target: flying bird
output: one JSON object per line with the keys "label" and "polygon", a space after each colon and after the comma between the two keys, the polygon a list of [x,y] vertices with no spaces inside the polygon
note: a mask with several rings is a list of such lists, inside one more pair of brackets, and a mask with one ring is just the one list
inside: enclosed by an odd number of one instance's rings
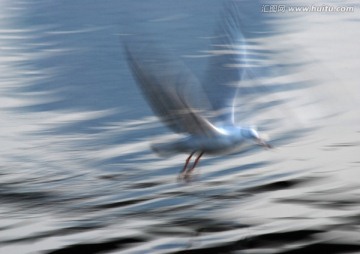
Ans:
{"label": "flying bird", "polygon": [[[265,141],[255,127],[237,124],[236,117],[236,99],[241,96],[238,89],[248,76],[246,41],[242,32],[240,18],[239,3],[231,2],[224,9],[221,21],[217,28],[212,43],[211,54],[206,72],[206,78],[201,83],[181,61],[171,57],[163,51],[154,48],[149,49],[152,53],[157,52],[155,56],[149,57],[147,53],[140,53],[129,43],[124,43],[127,60],[134,77],[144,96],[155,113],[170,130],[184,135],[174,141],[152,145],[153,150],[159,154],[170,155],[180,153],[189,154],[179,175],[180,179],[189,180],[193,171],[204,154],[226,154],[234,152],[242,145],[249,142],[267,148],[271,148],[270,144]],[[193,164],[189,166],[190,160],[195,155],[196,157]]]}

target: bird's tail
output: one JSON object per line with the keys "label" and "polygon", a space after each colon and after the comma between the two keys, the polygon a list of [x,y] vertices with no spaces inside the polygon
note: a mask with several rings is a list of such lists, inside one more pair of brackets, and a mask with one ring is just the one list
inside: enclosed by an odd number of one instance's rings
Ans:
{"label": "bird's tail", "polygon": [[168,157],[176,155],[179,152],[175,143],[154,143],[152,144],[151,145],[151,149],[158,155],[162,157]]}

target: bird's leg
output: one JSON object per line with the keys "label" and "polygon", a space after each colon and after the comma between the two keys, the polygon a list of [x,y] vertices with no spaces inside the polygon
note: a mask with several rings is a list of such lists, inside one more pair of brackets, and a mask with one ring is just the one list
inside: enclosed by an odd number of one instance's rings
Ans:
{"label": "bird's leg", "polygon": [[179,176],[180,179],[183,178],[183,175],[186,174],[186,170],[190,160],[194,154],[195,152],[195,151],[191,153],[186,160],[184,166],[182,170],[180,171]]}
{"label": "bird's leg", "polygon": [[200,153],[194,162],[193,166],[185,172],[185,178],[188,179],[191,175],[198,163],[200,159],[204,153],[203,151],[201,152]]}

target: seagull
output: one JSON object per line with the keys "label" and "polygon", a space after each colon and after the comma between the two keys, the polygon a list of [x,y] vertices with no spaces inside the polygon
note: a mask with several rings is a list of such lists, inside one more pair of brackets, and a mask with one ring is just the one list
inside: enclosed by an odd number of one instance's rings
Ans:
{"label": "seagull", "polygon": [[[212,40],[212,49],[208,52],[212,53],[207,67],[205,80],[201,83],[183,62],[172,57],[163,50],[158,50],[153,47],[145,53],[139,53],[139,48],[134,49],[131,43],[125,43],[124,47],[127,57],[128,64],[137,83],[145,98],[154,112],[167,127],[173,131],[183,135],[174,141],[152,145],[152,150],[161,155],[172,155],[185,152],[188,156],[177,178],[188,181],[201,158],[205,154],[214,155],[232,153],[245,143],[252,143],[265,148],[272,147],[253,126],[248,126],[236,123],[236,98],[240,97],[239,88],[248,75],[246,42],[241,28],[239,4],[231,1],[224,9],[221,21]],[[193,164],[189,166],[192,156],[196,156]],[[153,52],[161,52],[152,57]]]}

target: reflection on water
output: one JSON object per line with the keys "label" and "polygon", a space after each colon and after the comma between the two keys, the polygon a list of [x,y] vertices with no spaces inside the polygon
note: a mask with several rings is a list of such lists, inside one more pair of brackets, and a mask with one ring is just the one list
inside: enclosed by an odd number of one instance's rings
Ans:
{"label": "reflection on water", "polygon": [[[175,177],[184,159],[181,155],[168,159],[161,159],[152,154],[147,144],[154,140],[163,140],[173,137],[155,118],[137,89],[126,64],[121,44],[122,37],[139,35],[144,41],[155,40],[169,48],[202,80],[210,53],[209,45],[223,6],[222,1],[168,1],[160,0],[135,2],[126,0],[101,2],[45,1],[28,2],[16,1],[0,1],[0,78],[0,137],[0,253],[99,253],[103,252],[142,253],[230,253],[240,250],[246,253],[355,253],[360,250],[359,219],[359,114],[357,65],[360,53],[357,46],[359,30],[358,8],[352,13],[303,13],[265,14],[260,12],[261,4],[242,0],[245,37],[249,38],[255,78],[240,88],[244,101],[239,101],[239,114],[246,123],[259,125],[267,132],[277,148],[269,152],[251,149],[240,154],[224,157],[207,157],[200,163],[198,179],[190,184],[177,183]],[[359,6],[356,2],[347,1],[347,5]],[[341,2],[331,1],[334,6]]]}

